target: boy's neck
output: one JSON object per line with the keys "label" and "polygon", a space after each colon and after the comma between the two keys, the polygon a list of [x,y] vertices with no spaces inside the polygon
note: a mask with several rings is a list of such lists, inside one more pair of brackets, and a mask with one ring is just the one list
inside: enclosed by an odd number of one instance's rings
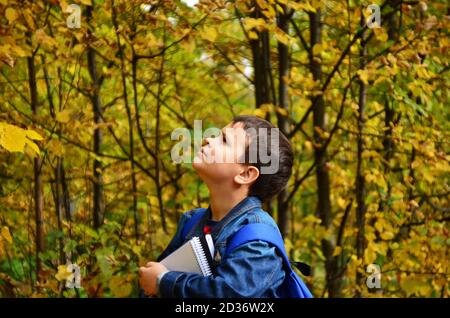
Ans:
{"label": "boy's neck", "polygon": [[212,220],[216,221],[220,221],[224,217],[240,202],[246,198],[248,191],[218,191],[214,191],[210,188],[210,204],[211,208]]}

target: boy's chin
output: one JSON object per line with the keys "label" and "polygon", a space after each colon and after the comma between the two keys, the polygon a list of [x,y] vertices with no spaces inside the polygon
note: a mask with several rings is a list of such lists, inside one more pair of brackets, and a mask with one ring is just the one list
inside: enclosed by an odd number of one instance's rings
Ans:
{"label": "boy's chin", "polygon": [[196,170],[198,171],[205,167],[205,162],[203,162],[201,158],[197,157],[196,156],[192,162],[192,167]]}
{"label": "boy's chin", "polygon": [[202,181],[205,182],[209,179],[208,177],[209,173],[208,168],[204,162],[192,162],[192,166],[195,171]]}
{"label": "boy's chin", "polygon": [[224,167],[218,166],[219,164],[201,162],[197,163],[193,162],[192,165],[193,169],[195,170],[202,181],[208,184],[219,182],[222,183],[229,179],[234,177],[233,173]]}
{"label": "boy's chin", "polygon": [[210,167],[208,167],[208,164],[202,161],[193,161],[192,164],[193,169],[195,170],[202,180],[205,176],[206,178],[210,173]]}
{"label": "boy's chin", "polygon": [[191,163],[193,164],[191,164],[194,170],[198,171],[200,167],[201,163],[193,162]]}

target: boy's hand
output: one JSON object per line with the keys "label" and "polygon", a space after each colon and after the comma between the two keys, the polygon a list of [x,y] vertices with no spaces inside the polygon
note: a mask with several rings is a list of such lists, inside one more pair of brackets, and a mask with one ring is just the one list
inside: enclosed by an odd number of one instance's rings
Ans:
{"label": "boy's hand", "polygon": [[140,267],[139,272],[140,277],[139,281],[140,285],[144,290],[144,293],[149,296],[153,296],[157,294],[158,290],[157,289],[157,277],[160,273],[168,271],[166,267],[158,262],[148,262],[145,267]]}

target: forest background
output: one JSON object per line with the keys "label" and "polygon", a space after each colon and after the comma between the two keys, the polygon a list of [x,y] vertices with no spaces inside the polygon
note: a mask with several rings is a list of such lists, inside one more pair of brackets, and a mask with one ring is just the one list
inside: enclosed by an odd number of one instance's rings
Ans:
{"label": "forest background", "polygon": [[[203,0],[199,1],[139,0],[0,0],[0,297],[137,297],[137,267],[156,258],[172,237],[181,214],[193,208],[208,205],[208,192],[189,164],[176,164],[171,161],[172,130],[183,127],[193,131],[194,119],[203,120],[203,128],[224,126],[237,114],[253,114],[270,120],[288,136],[295,151],[295,166],[288,187],[265,206],[279,224],[290,258],[312,265],[313,275],[304,279],[316,297],[449,297],[450,160],[449,145],[449,4],[446,0],[420,1],[394,0],[303,0]],[[80,279],[80,288],[68,288],[66,284],[76,276]],[[381,25],[375,24],[378,11]]]}

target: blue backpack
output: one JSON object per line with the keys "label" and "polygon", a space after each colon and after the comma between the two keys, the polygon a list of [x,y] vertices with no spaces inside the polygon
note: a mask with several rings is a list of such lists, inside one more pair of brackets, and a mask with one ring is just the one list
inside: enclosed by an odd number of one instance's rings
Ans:
{"label": "blue backpack", "polygon": [[[267,242],[275,246],[278,250],[283,259],[284,266],[286,271],[285,279],[281,286],[281,296],[284,298],[312,298],[313,296],[301,278],[296,274],[292,268],[285,249],[283,239],[278,229],[267,224],[261,223],[253,223],[244,226],[233,236],[226,249],[225,256],[227,255],[236,248],[251,241],[259,240]],[[188,219],[182,230],[182,237],[185,238],[191,230],[200,220],[206,211],[206,209],[199,209],[199,211],[193,214],[189,220]]]}

